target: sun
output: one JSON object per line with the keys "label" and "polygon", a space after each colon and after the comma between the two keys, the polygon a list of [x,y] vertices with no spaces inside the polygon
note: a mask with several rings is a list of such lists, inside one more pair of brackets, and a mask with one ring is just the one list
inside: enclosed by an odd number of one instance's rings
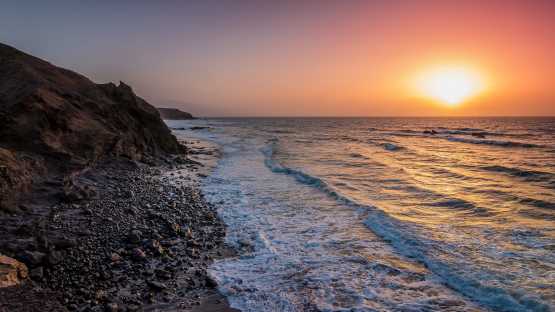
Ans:
{"label": "sun", "polygon": [[418,76],[416,86],[419,92],[422,96],[430,98],[442,104],[449,106],[455,106],[460,104],[483,91],[484,87],[484,83],[480,74],[476,71],[469,68],[458,66],[443,66],[430,69],[423,72]]}

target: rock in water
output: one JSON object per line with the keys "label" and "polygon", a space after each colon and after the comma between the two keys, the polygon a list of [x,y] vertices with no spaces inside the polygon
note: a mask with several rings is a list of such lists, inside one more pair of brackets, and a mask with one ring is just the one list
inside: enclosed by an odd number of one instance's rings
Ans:
{"label": "rock in water", "polygon": [[6,256],[0,255],[0,288],[14,286],[19,284],[23,280],[27,278],[28,274],[28,270],[26,266],[22,263],[12,258]]}
{"label": "rock in water", "polygon": [[146,156],[180,152],[184,150],[161,119],[157,109],[135,95],[131,87],[122,82],[117,85],[112,83],[98,84],[79,74],[56,66],[6,45],[0,43],[0,208],[10,211],[17,210],[13,196],[27,190],[37,177],[46,177],[50,173],[64,174],[86,166],[108,156],[122,156],[132,159],[139,160]]}
{"label": "rock in water", "polygon": [[402,148],[392,143],[386,143],[383,145],[386,150],[391,151],[396,151]]}
{"label": "rock in water", "polygon": [[184,112],[178,109],[170,108],[158,108],[158,110],[162,118],[168,120],[181,120],[194,119],[194,118],[190,113]]}

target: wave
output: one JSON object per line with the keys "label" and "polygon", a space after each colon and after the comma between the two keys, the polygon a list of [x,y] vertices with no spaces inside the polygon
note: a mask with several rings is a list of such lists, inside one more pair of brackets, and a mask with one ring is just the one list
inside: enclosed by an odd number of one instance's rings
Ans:
{"label": "wave", "polygon": [[399,130],[395,130],[395,131],[403,133],[410,133],[421,134],[422,132],[417,130],[407,129],[397,129]]}
{"label": "wave", "polygon": [[424,132],[420,131],[410,130],[387,130],[389,131],[384,131],[379,134],[381,134],[385,136],[389,136],[406,137],[420,137],[424,135]]}
{"label": "wave", "polygon": [[542,148],[546,146],[536,144],[520,142],[512,141],[503,141],[493,140],[477,139],[457,137],[448,136],[446,139],[453,142],[457,142],[475,144],[480,144],[497,146],[504,147],[537,148]]}
{"label": "wave", "polygon": [[[449,243],[442,241],[436,241],[429,237],[425,238],[418,234],[418,226],[415,224],[399,221],[376,207],[360,204],[336,190],[321,179],[310,175],[300,170],[289,168],[275,161],[273,156],[277,148],[278,140],[272,140],[260,151],[265,155],[264,163],[272,172],[289,175],[299,182],[313,187],[325,193],[339,202],[350,206],[365,213],[365,225],[376,234],[388,242],[399,252],[405,256],[414,259],[425,264],[428,269],[435,275],[439,277],[450,287],[483,305],[499,311],[509,312],[528,311],[549,311],[549,306],[541,301],[539,297],[513,293],[499,287],[489,286],[482,282],[489,276],[493,277],[495,273],[483,269],[470,277],[468,267],[473,264],[451,265],[442,260],[442,256],[433,256],[433,252],[438,250],[452,252],[456,259],[464,259],[463,255],[457,255],[458,246],[448,246]],[[456,202],[444,202],[448,205],[460,205]]]}
{"label": "wave", "polygon": [[433,130],[425,130],[421,131],[411,130],[392,130],[392,132],[384,132],[384,134],[388,135],[404,137],[427,137],[425,138],[434,137],[438,137],[443,138],[450,135],[462,135],[469,136],[477,138],[482,138],[483,140],[487,136],[504,136],[503,134],[488,132],[468,132],[457,130],[437,130],[431,129]]}
{"label": "wave", "polygon": [[447,130],[445,131],[437,131],[438,134],[457,135],[466,135],[479,138],[484,138],[487,136],[499,136],[503,135],[501,134],[490,132],[483,131],[469,132],[457,130]]}
{"label": "wave", "polygon": [[417,130],[405,129],[389,129],[384,131],[380,133],[385,135],[400,136],[404,136],[408,137],[417,136],[421,136],[426,133],[425,132]]}
{"label": "wave", "polygon": [[352,153],[348,155],[353,158],[361,158],[366,159],[367,157],[361,154],[357,153]]}
{"label": "wave", "polygon": [[462,264],[450,265],[440,260],[442,258],[431,255],[434,249],[444,249],[448,248],[455,258],[464,259],[463,255],[457,255],[458,248],[454,246],[447,246],[447,243],[430,239],[424,239],[406,230],[407,226],[401,222],[392,218],[383,211],[372,211],[368,216],[365,223],[372,231],[390,243],[394,248],[407,257],[415,259],[425,264],[428,269],[443,280],[448,286],[481,304],[495,310],[508,312],[527,311],[550,311],[549,306],[541,301],[541,299],[534,296],[527,296],[511,293],[502,288],[487,285],[481,282],[482,278],[486,280],[494,274],[483,269],[474,276],[468,276],[468,264]]}
{"label": "wave", "polygon": [[522,178],[526,181],[533,182],[550,182],[555,181],[555,174],[545,172],[530,170],[526,170],[512,167],[508,167],[500,165],[494,165],[492,166],[488,166],[480,167],[484,170],[494,172],[504,173],[515,177]]}
{"label": "wave", "polygon": [[322,180],[316,177],[314,177],[299,170],[289,168],[282,165],[272,159],[276,148],[277,140],[271,140],[270,144],[262,148],[262,152],[265,156],[264,163],[272,172],[290,175],[294,177],[299,182],[317,188],[330,196],[344,204],[360,206],[348,198],[340,194],[332,187]]}
{"label": "wave", "polygon": [[360,142],[360,139],[350,136],[345,136],[347,135],[339,137],[336,139],[341,140],[347,142]]}
{"label": "wave", "polygon": [[483,217],[491,217],[495,215],[495,212],[489,210],[485,208],[477,206],[471,202],[462,199],[452,198],[446,198],[446,199],[435,201],[427,204],[428,206],[442,208],[447,208],[450,210],[456,210],[461,211],[469,215],[476,217],[478,216]]}
{"label": "wave", "polygon": [[460,209],[476,209],[477,207],[473,204],[470,202],[460,199],[445,199],[447,200],[443,200],[435,202],[428,204],[431,206],[438,207],[442,207]]}
{"label": "wave", "polygon": [[519,202],[523,204],[529,205],[538,208],[555,210],[555,203],[542,200],[538,199],[528,198],[522,198]]}
{"label": "wave", "polygon": [[531,209],[519,209],[517,213],[528,218],[539,219],[537,220],[546,221],[555,221],[555,216],[551,211],[547,211],[544,209],[537,209],[533,208]]}
{"label": "wave", "polygon": [[484,139],[489,136],[498,137],[506,137],[525,138],[533,136],[532,134],[528,133],[517,133],[499,132],[495,132],[477,128],[454,128],[439,127],[435,128],[424,128],[424,130],[400,129],[396,129],[388,130],[391,132],[385,132],[385,134],[396,136],[422,136],[426,137],[435,136],[442,137],[452,135],[458,135],[471,137]]}
{"label": "wave", "polygon": [[381,147],[386,150],[389,151],[393,151],[404,150],[405,148],[399,145],[396,141],[385,138],[377,138],[375,139],[368,139],[365,143],[375,146]]}
{"label": "wave", "polygon": [[460,131],[471,132],[475,132],[480,131],[478,132],[482,132],[486,131],[484,129],[476,128],[465,127],[461,127],[459,128],[454,128],[454,130]]}
{"label": "wave", "polygon": [[475,131],[453,130],[446,130],[444,131],[437,131],[438,134],[462,135],[466,135],[481,138],[485,138],[486,136],[507,137],[517,137],[524,138],[530,137],[534,136],[530,133],[516,133],[500,132],[482,131],[484,130],[479,131]]}
{"label": "wave", "polygon": [[314,142],[311,140],[300,139],[296,139],[295,141],[294,139],[294,142],[299,143],[303,143],[310,144]]}
{"label": "wave", "polygon": [[289,130],[273,129],[270,131],[266,131],[270,133],[287,134],[293,134],[296,132]]}

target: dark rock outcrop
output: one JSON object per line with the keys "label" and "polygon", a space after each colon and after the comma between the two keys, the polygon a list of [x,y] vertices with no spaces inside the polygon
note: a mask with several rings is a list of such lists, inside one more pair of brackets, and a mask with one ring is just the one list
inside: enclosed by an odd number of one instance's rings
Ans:
{"label": "dark rock outcrop", "polygon": [[194,118],[190,113],[184,112],[178,109],[172,108],[158,108],[158,110],[162,119],[169,120],[181,120],[194,119]]}
{"label": "dark rock outcrop", "polygon": [[0,208],[14,209],[14,194],[25,192],[37,179],[47,177],[53,174],[66,175],[76,170],[82,169],[104,158],[115,156],[137,160],[158,155],[183,152],[182,148],[161,119],[157,110],[141,98],[135,95],[131,88],[121,81],[118,86],[112,83],[98,84],[79,74],[56,66],[6,45],[0,43]]}

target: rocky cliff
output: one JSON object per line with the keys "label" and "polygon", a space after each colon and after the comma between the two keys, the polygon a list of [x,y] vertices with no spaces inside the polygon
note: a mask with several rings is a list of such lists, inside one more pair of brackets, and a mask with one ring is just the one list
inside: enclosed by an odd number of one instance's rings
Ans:
{"label": "rocky cliff", "polygon": [[162,119],[169,120],[181,120],[192,119],[194,118],[190,113],[184,112],[178,109],[172,108],[158,108],[158,110],[162,118]]}
{"label": "rocky cliff", "polygon": [[14,195],[25,191],[35,182],[52,174],[68,174],[74,170],[85,167],[107,157],[123,157],[135,160],[140,160],[147,156],[152,156],[183,152],[182,148],[161,119],[157,109],[136,95],[130,87],[122,82],[117,85],[112,83],[98,84],[79,74],[56,66],[6,45],[0,43],[0,208],[10,206],[14,199]]}

